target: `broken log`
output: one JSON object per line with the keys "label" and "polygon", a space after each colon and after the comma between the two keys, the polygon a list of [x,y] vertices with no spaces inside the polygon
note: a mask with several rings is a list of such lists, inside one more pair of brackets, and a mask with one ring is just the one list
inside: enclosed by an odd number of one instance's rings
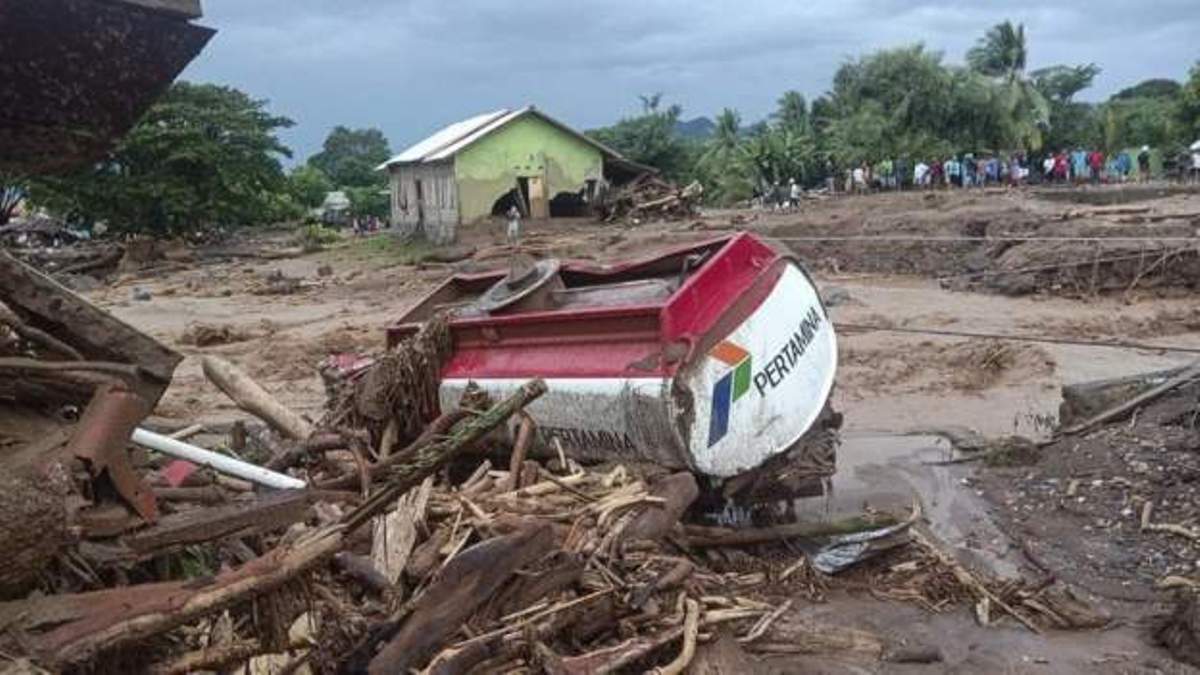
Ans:
{"label": "broken log", "polygon": [[639,506],[640,510],[623,532],[625,540],[630,541],[660,539],[672,530],[698,496],[699,490],[694,475],[689,472],[679,472],[652,481],[648,486],[648,490],[652,495],[663,499],[664,503]]}
{"label": "broken log", "polygon": [[508,615],[535,604],[539,601],[575,584],[582,576],[586,563],[581,555],[559,551],[549,559],[549,567],[543,569],[519,571],[514,577],[478,615],[483,617],[496,618]]}
{"label": "broken log", "polygon": [[890,516],[882,515],[870,518],[856,517],[825,523],[795,523],[769,527],[740,529],[687,525],[684,529],[688,546],[697,547],[743,546],[799,538],[809,538],[850,534],[897,524],[899,520]]}
{"label": "broken log", "polygon": [[154,526],[125,536],[121,540],[124,560],[144,559],[174,551],[193,544],[221,541],[236,537],[251,536],[287,527],[306,518],[312,505],[321,500],[322,493],[314,491],[290,491],[265,495],[253,500],[204,509],[195,509],[165,516]]}
{"label": "broken log", "polygon": [[465,550],[451,560],[421,598],[398,632],[371,661],[367,671],[373,675],[408,672],[410,668],[422,666],[436,653],[440,644],[451,635],[519,569],[549,552],[554,543],[550,529],[543,525],[483,542]]}
{"label": "broken log", "polygon": [[563,658],[549,672],[555,675],[605,675],[609,673],[621,672],[646,657],[653,652],[679,639],[684,633],[684,626],[677,626],[646,637],[635,637],[613,646],[600,649],[581,655]]}
{"label": "broken log", "polygon": [[1181,386],[1200,378],[1200,361],[1196,361],[1165,381],[1127,400],[1106,409],[1079,423],[1062,430],[1060,435],[1074,435],[1091,429],[1098,425],[1117,418],[1135,409],[1160,397]]}
{"label": "broken log", "polygon": [[1059,424],[1063,427],[1073,426],[1106,410],[1167,381],[1183,372],[1187,367],[1149,372],[1130,376],[1064,385],[1061,389],[1062,403],[1059,409]]}
{"label": "broken log", "polygon": [[212,356],[205,356],[202,361],[202,368],[205,376],[243,410],[258,417],[279,432],[292,439],[303,440],[312,435],[314,426],[298,414],[280,403],[248,375],[228,361]]}
{"label": "broken log", "polygon": [[155,405],[171,380],[175,368],[182,359],[181,355],[134,329],[65,288],[49,277],[18,261],[5,252],[0,251],[0,300],[20,316],[26,325],[41,330],[90,359],[137,364],[135,389],[151,407]]}

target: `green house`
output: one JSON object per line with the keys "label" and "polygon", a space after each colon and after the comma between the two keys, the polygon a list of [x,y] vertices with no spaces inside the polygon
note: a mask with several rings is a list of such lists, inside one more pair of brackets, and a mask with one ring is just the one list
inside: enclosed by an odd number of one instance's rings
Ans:
{"label": "green house", "polygon": [[387,161],[378,168],[390,172],[391,224],[402,234],[421,235],[438,244],[455,240],[459,226],[468,226],[494,216],[502,216],[514,206],[527,218],[587,216],[590,206],[611,182],[620,182],[650,169],[624,159],[620,154],[530,106],[516,110],[502,110],[484,114],[447,126]]}

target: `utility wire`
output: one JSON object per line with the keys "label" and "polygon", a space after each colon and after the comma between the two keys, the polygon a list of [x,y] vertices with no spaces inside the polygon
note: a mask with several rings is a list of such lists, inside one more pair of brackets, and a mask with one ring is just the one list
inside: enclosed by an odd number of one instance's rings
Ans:
{"label": "utility wire", "polygon": [[1122,340],[1104,341],[1036,335],[1021,335],[923,328],[894,327],[890,326],[839,322],[835,321],[834,325],[838,330],[857,331],[873,331],[935,336],[992,339],[1019,342],[1044,343],[1091,347],[1129,349],[1196,354],[1200,354],[1200,348],[1169,345],[1161,345]]}

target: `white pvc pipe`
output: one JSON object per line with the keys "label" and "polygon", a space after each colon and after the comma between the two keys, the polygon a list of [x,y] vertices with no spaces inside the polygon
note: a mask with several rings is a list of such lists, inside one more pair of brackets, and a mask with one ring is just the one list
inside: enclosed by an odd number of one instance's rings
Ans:
{"label": "white pvc pipe", "polygon": [[304,481],[227,456],[140,428],[136,428],[131,436],[133,442],[173,457],[211,468],[219,472],[265,486],[280,489],[302,489],[308,487]]}

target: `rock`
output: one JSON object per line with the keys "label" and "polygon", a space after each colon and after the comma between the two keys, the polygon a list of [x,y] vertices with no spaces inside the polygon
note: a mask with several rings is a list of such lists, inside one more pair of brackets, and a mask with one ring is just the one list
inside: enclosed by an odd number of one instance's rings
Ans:
{"label": "rock", "polygon": [[891,663],[914,664],[926,664],[939,663],[943,661],[943,654],[937,646],[931,645],[912,645],[910,646],[897,647],[887,651],[883,655],[882,660]]}
{"label": "rock", "polygon": [[1035,293],[1038,289],[1037,279],[1033,274],[1025,273],[1023,274],[997,274],[989,279],[990,285],[1000,294],[1011,296],[1021,296]]}
{"label": "rock", "polygon": [[834,307],[846,304],[853,299],[849,291],[841,287],[826,287],[821,293],[822,299],[826,307]]}
{"label": "rock", "polygon": [[318,277],[328,277],[333,275],[334,271],[332,266],[328,264],[323,264],[317,268],[317,273]]}
{"label": "rock", "polygon": [[82,293],[90,292],[99,289],[103,284],[93,276],[85,274],[74,274],[64,276],[61,280],[64,285],[74,291]]}
{"label": "rock", "polygon": [[152,295],[149,290],[141,287],[135,287],[132,291],[132,299],[136,301],[148,301],[152,299]]}

